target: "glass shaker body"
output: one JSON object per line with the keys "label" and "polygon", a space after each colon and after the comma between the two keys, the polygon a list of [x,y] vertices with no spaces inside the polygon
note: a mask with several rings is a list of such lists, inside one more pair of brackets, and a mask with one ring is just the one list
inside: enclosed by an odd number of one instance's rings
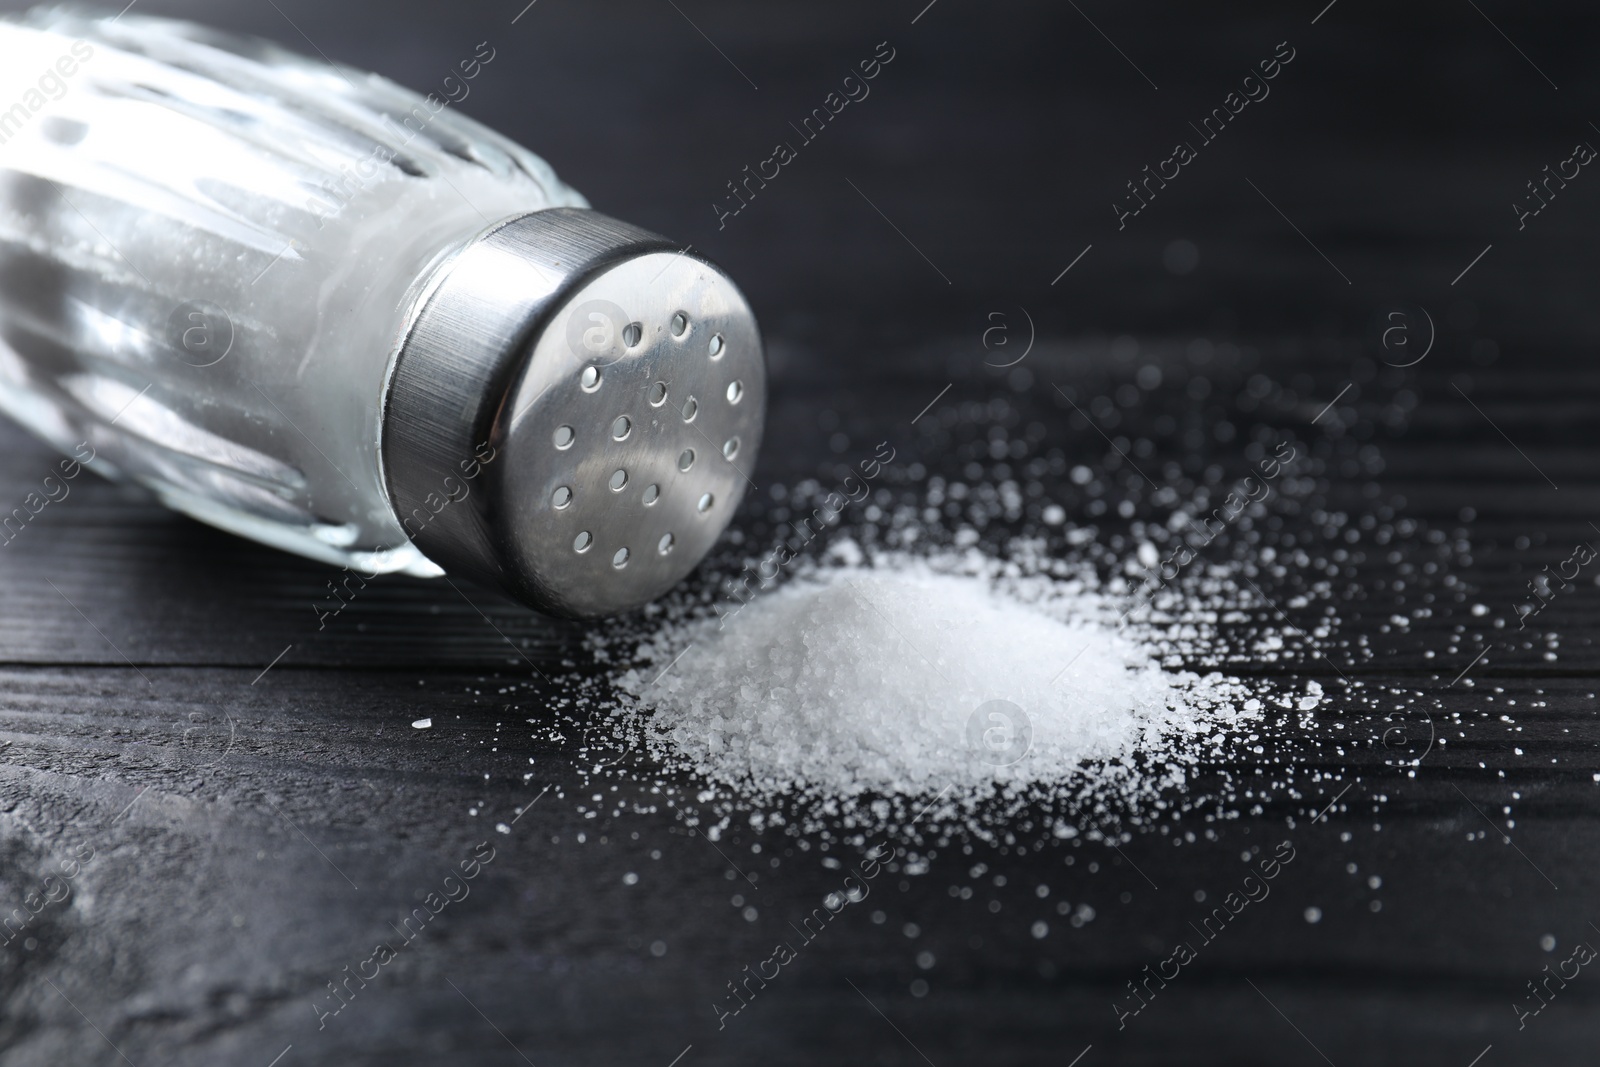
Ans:
{"label": "glass shaker body", "polygon": [[69,455],[148,486],[169,505],[206,522],[290,551],[371,572],[441,573],[407,538],[387,497],[379,445],[382,396],[394,356],[430,283],[459,251],[506,218],[554,207],[587,207],[540,158],[453,110],[447,96],[466,92],[497,58],[487,43],[441,74],[442,92],[424,98],[385,80],[182,23],[135,17],[95,19],[46,10],[0,23],[0,408]]}

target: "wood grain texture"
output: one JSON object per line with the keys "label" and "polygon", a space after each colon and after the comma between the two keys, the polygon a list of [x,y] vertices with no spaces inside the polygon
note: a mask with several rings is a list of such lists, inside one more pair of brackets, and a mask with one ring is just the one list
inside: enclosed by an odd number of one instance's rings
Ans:
{"label": "wood grain texture", "polygon": [[[1532,633],[1561,632],[1558,659],[1546,660],[1544,638],[1484,657],[1465,684],[1449,684],[1506,617],[1528,569],[1579,536],[1578,515],[1545,526],[1542,547],[1516,548],[1520,515],[1461,521],[1460,499],[1497,498],[1494,478],[1482,473],[1420,508],[1414,533],[1385,546],[1327,535],[1321,506],[1286,515],[1315,556],[1341,545],[1359,560],[1337,579],[1338,632],[1275,663],[1232,655],[1230,673],[1323,682],[1334,698],[1316,717],[1281,716],[1265,731],[1267,780],[1295,779],[1223,824],[1195,820],[1193,843],[1171,833],[1137,833],[1117,851],[1079,841],[1026,849],[921,841],[934,855],[927,874],[887,876],[723,1031],[710,1006],[842,877],[784,833],[737,831],[713,847],[665,807],[642,813],[652,795],[627,779],[595,819],[578,810],[593,787],[579,739],[545,741],[552,693],[532,667],[559,674],[573,634],[477,589],[462,588],[493,626],[443,582],[377,582],[319,634],[308,603],[328,570],[212,533],[109,484],[91,482],[0,554],[6,592],[38,621],[8,628],[3,712],[6,891],[19,899],[80,844],[94,849],[69,903],[40,914],[29,951],[8,947],[12,1063],[116,1060],[64,1000],[68,997],[136,1062],[253,1062],[291,1045],[302,1062],[520,1062],[506,1038],[533,1061],[667,1062],[688,1044],[699,1063],[814,1062],[849,1048],[890,1063],[917,1056],[907,1038],[937,1063],[1035,1062],[1092,1044],[1123,1062],[1298,1062],[1312,1052],[1279,1010],[1337,1064],[1397,1054],[1462,1058],[1514,1039],[1513,1002],[1549,959],[1538,939],[1550,933],[1564,947],[1589,936],[1600,746],[1589,589],[1556,601]],[[1092,464],[1118,487],[1118,457],[1043,394],[1000,391],[977,377],[952,390],[955,418],[932,413],[905,458],[958,478],[988,431],[959,410],[976,400],[1020,427],[1040,422],[1039,459]],[[1278,882],[1123,1030],[1113,1004],[1138,979],[1249,872],[1239,852],[1287,839],[1298,853]],[[470,895],[319,1031],[327,987],[483,840],[498,854]],[[1593,997],[1576,982],[1518,1040],[1521,1056],[1559,1059],[1586,1045]],[[1426,460],[1409,452],[1413,426],[1383,445],[1382,500],[1427,498]],[[1247,598],[1222,643],[1243,648],[1255,631],[1280,627],[1273,608]],[[838,421],[853,442],[905,434],[904,418],[876,420],[865,405]],[[1253,776],[1253,764],[1213,763],[1194,778],[1196,794]],[[1308,576],[1262,567],[1261,592],[1286,606]],[[1211,444],[1193,458],[1157,450],[1150,467],[1229,463],[1229,448]],[[774,504],[752,505],[737,524],[747,544],[764,544]],[[1246,524],[1207,548],[1220,560],[1252,553]],[[1339,439],[1283,423],[1291,431],[1338,468]],[[757,473],[766,485],[806,443],[799,434]],[[1315,497],[1374,501],[1335,475]],[[779,396],[774,425],[801,425],[807,413]],[[13,468],[48,457],[14,436]],[[1070,480],[1044,477],[1042,499],[1068,499]],[[1395,763],[1434,742],[1414,777]],[[494,829],[551,786],[508,835]],[[1287,610],[1309,629],[1321,606]],[[710,569],[732,570],[741,552],[727,550]],[[1115,537],[1128,521],[1102,519],[1102,538]],[[1076,929],[1068,919],[1084,904],[1096,917]],[[1428,530],[1472,547],[1443,551]],[[908,984],[924,975],[933,991],[913,998]],[[1460,431],[1486,457],[1493,440]],[[1502,412],[1512,434],[1535,428]]]}
{"label": "wood grain texture", "polygon": [[[602,210],[694,244],[740,280],[768,331],[773,400],[753,497],[691,587],[707,594],[770,541],[784,513],[770,486],[832,481],[882,439],[899,450],[881,507],[917,500],[927,477],[978,482],[1008,464],[1026,499],[1016,518],[943,517],[980,526],[989,545],[1024,532],[1069,551],[1042,511],[1052,501],[1125,554],[1139,530],[1250,472],[1252,443],[1294,442],[1296,483],[1207,547],[1199,564],[1245,564],[1260,593],[1241,593],[1215,639],[1178,657],[1265,685],[1324,684],[1330,699],[1311,717],[1272,712],[1258,761],[1213,759],[1195,771],[1192,794],[1252,790],[1226,819],[1191,813],[1120,842],[908,840],[927,870],[889,869],[722,1029],[711,1005],[840,885],[851,850],[739,822],[714,845],[679,817],[700,786],[632,756],[625,774],[595,770],[604,724],[578,720],[545,675],[594,675],[581,627],[540,618],[485,589],[402,578],[375,580],[323,626],[331,569],[253,545],[167,512],[140,490],[83,477],[0,550],[0,1065],[755,1064],[1585,1064],[1600,1036],[1600,979],[1585,970],[1520,1030],[1513,1005],[1580,941],[1599,944],[1600,590],[1589,571],[1522,630],[1515,614],[1531,576],[1600,534],[1592,193],[1578,182],[1521,232],[1506,205],[1586,130],[1595,17],[1582,4],[1547,5],[1539,22],[1502,6],[1338,4],[1324,14],[1253,3],[1218,11],[1049,5],[569,4],[459,4],[143,3],[138,12],[187,14],[377,70],[426,92],[483,38],[502,53],[463,108],[543,153]],[[1255,62],[1286,38],[1301,52],[1272,93],[1123,231],[1107,207]],[[710,204],[882,39],[899,49],[872,92],[724,229]],[[329,991],[485,841],[495,859],[334,1017]],[[1194,929],[1250,872],[1243,854],[1287,840],[1297,858],[1211,942]],[[1380,338],[1385,312],[1417,301],[1437,318],[1437,349],[1415,368],[1389,367]],[[55,461],[48,449],[0,425],[0,516],[17,506]],[[1039,331],[1022,373],[986,367],[985,329],[1026,309]],[[1119,1027],[1133,983],[1186,939],[1198,956]],[[1313,631],[1331,604],[1338,625],[1267,660],[1250,649],[1264,631]],[[1199,267],[1180,276],[1162,258],[1180,238],[1198,246]],[[71,863],[70,896],[18,917]],[[1128,391],[1145,366],[1161,370],[1160,387]]]}

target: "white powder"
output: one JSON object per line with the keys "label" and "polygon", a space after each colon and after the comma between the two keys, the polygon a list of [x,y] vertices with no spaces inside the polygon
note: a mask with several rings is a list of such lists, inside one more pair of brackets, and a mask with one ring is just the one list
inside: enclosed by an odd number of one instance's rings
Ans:
{"label": "white powder", "polygon": [[[910,460],[887,465],[868,495],[815,522],[852,469],[840,463],[827,477],[764,487],[694,577],[639,613],[588,627],[552,691],[543,676],[516,684],[534,714],[525,783],[538,784],[547,752],[569,757],[578,781],[551,789],[586,826],[569,840],[604,842],[634,818],[671,814],[686,829],[711,839],[749,881],[818,853],[825,867],[887,838],[897,843],[903,877],[949,871],[953,897],[1012,857],[1057,852],[1076,880],[1133,862],[1123,855],[1092,858],[1091,844],[1125,845],[1143,833],[1177,848],[1206,847],[1267,820],[1298,824],[1360,809],[1375,834],[1386,794],[1358,789],[1375,760],[1413,777],[1419,760],[1465,734],[1467,720],[1435,694],[1365,678],[1352,668],[1385,664],[1381,632],[1435,628],[1442,690],[1479,649],[1475,591],[1451,572],[1471,563],[1469,529],[1420,524],[1374,482],[1361,487],[1370,511],[1348,513],[1349,486],[1330,492],[1334,472],[1381,470],[1364,437],[1348,433],[1318,446],[1257,428],[1239,449],[1254,462],[1291,439],[1300,458],[1285,464],[1268,497],[1231,516],[1229,464],[1177,461],[1232,426],[1190,409],[1193,390],[1174,397],[1165,438],[1136,438],[1101,471],[1049,443],[1051,427],[1003,398],[936,409],[919,425],[924,453],[942,455],[938,472]],[[1347,627],[1339,606],[1357,600],[1356,618],[1390,619],[1373,633]],[[730,586],[766,587],[740,609]],[[1073,928],[1093,919],[1094,909],[1081,901],[1070,914]],[[1244,380],[1216,390],[1243,396]]]}
{"label": "white powder", "polygon": [[816,567],[725,619],[666,625],[642,651],[653,668],[627,670],[618,682],[648,713],[643,732],[657,758],[744,793],[839,798],[873,795],[938,798],[963,804],[1002,793],[1049,793],[1109,786],[1138,793],[1182,780],[1182,767],[1222,742],[1221,732],[1258,716],[1261,705],[1235,681],[1162,668],[1154,659],[1147,628],[1120,624],[1118,603],[1098,589],[1090,570],[1052,574],[968,552],[925,556],[879,552],[869,565],[852,542],[830,553],[844,564]]}

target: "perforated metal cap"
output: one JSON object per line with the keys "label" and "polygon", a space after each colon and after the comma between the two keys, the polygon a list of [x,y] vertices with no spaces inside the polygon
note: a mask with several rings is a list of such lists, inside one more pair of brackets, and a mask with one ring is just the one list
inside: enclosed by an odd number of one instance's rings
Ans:
{"label": "perforated metal cap", "polygon": [[763,430],[766,380],[758,328],[746,300],[721,270],[661,237],[591,211],[556,208],[515,218],[472,243],[441,270],[401,346],[385,398],[381,454],[392,506],[415,545],[448,572],[497,586],[541,611],[574,618],[598,617],[638,607],[671,588],[696,566],[726,526],[743,494]]}

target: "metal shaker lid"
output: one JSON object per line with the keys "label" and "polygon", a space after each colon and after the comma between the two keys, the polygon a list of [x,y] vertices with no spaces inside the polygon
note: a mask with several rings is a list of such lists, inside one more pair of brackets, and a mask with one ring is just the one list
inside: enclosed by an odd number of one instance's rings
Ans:
{"label": "metal shaker lid", "polygon": [[673,587],[697,565],[729,522],[747,486],[764,425],[765,368],[758,328],[744,296],[719,269],[661,237],[592,211],[562,207],[517,217],[479,237],[441,267],[409,325],[391,372],[381,424],[381,460],[392,506],[413,543],[448,572],[493,585],[544,613],[590,619],[639,607]]}

